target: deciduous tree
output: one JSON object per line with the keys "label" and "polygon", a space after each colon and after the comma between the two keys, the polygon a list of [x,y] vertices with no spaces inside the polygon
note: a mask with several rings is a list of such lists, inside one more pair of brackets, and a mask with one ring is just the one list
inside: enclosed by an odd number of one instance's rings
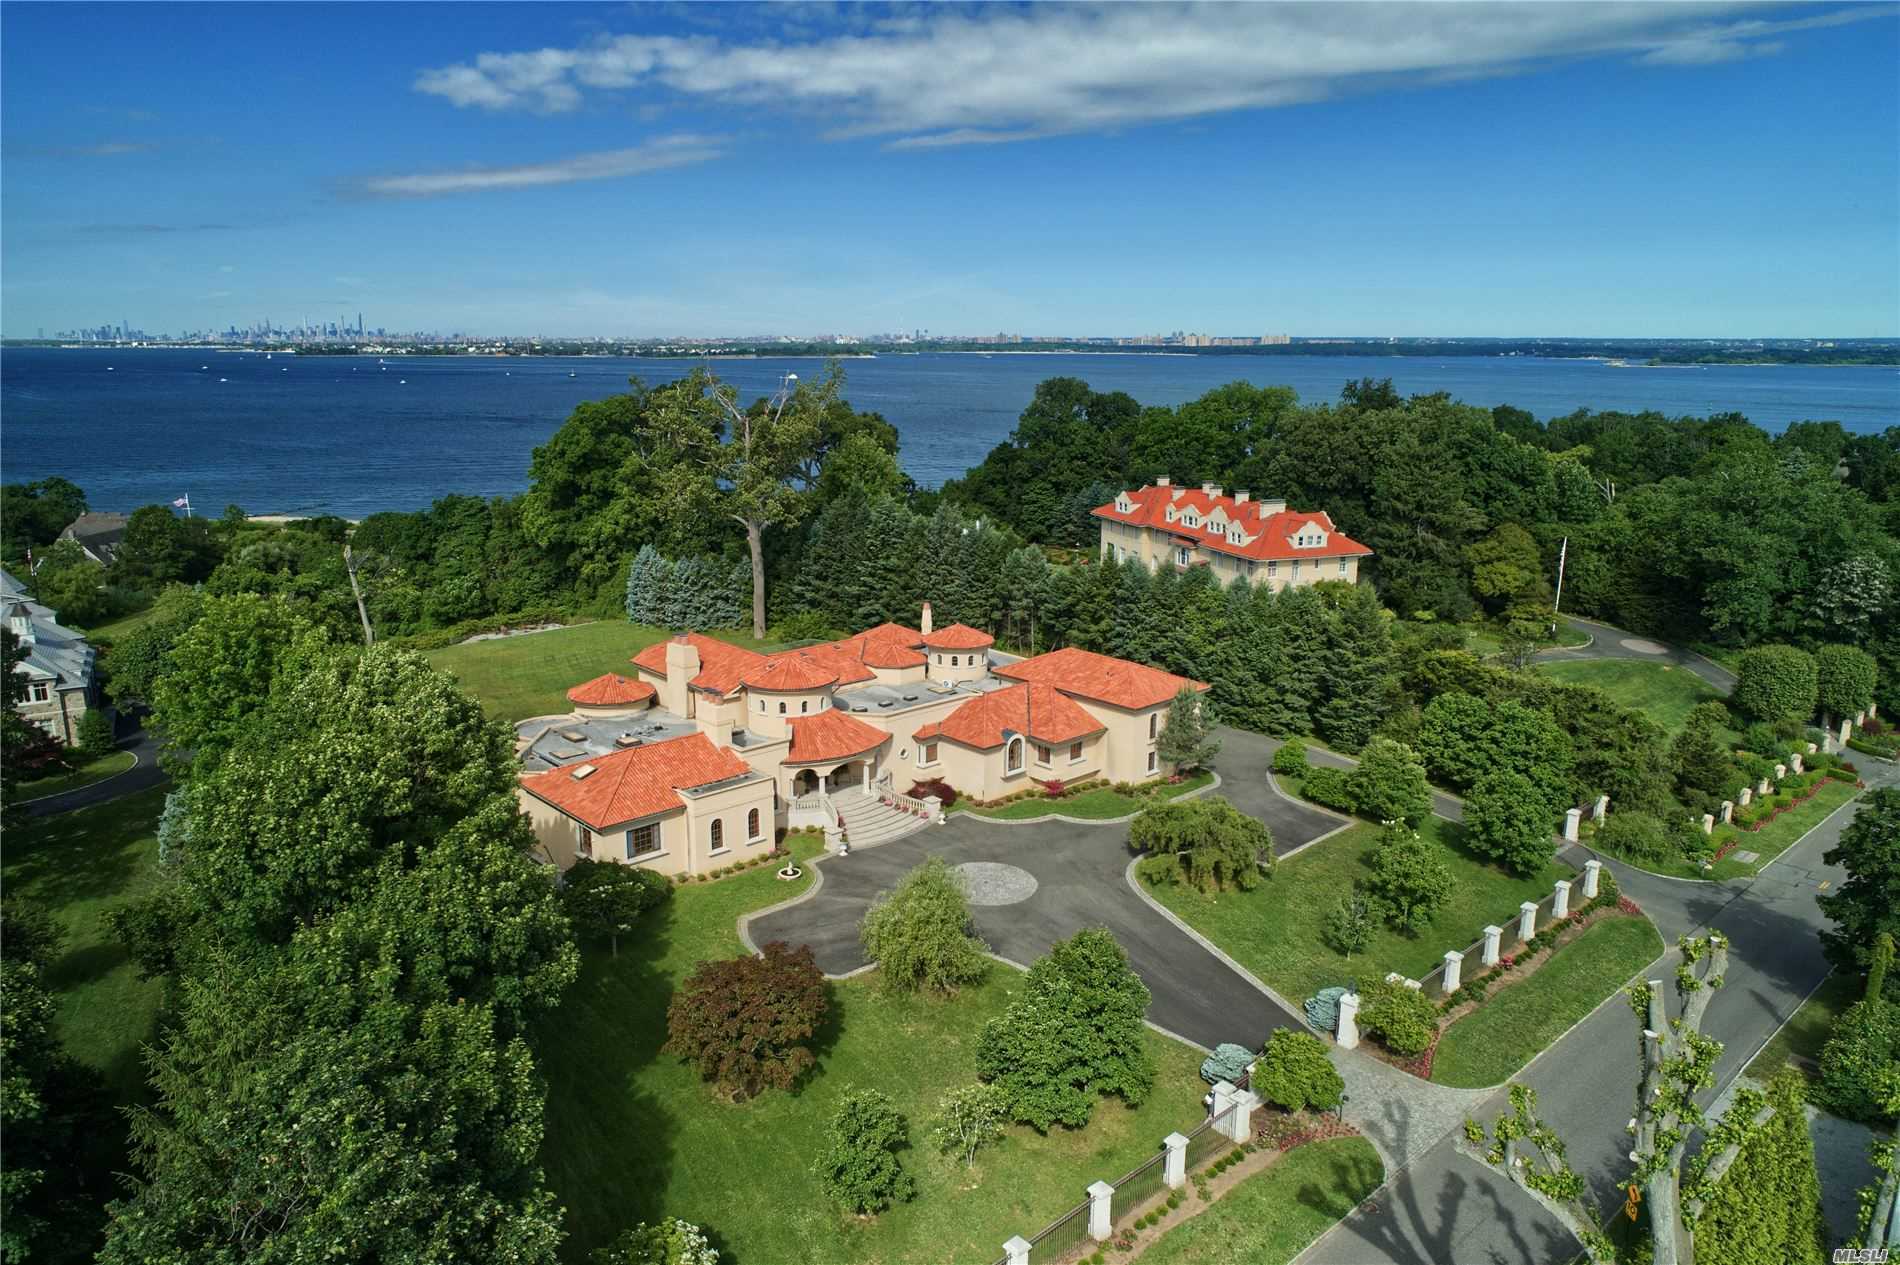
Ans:
{"label": "deciduous tree", "polygon": [[908,1146],[907,1122],[880,1090],[847,1090],[829,1126],[826,1145],[813,1166],[822,1186],[837,1203],[854,1213],[873,1213],[914,1197],[916,1181],[904,1171],[895,1153]]}
{"label": "deciduous tree", "polygon": [[792,950],[780,941],[766,945],[760,955],[701,962],[673,995],[668,1008],[668,1040],[661,1049],[695,1065],[704,1079],[713,1081],[736,1097],[749,1097],[764,1087],[790,1089],[816,1062],[809,1043],[830,1008],[824,983],[808,945]]}
{"label": "deciduous tree", "polygon": [[899,991],[925,990],[944,995],[981,978],[987,972],[986,946],[971,932],[971,917],[963,878],[940,857],[931,857],[908,873],[893,890],[877,897],[860,922],[860,940],[867,956],[878,965],[882,981]]}
{"label": "deciduous tree", "polygon": [[1224,797],[1209,796],[1188,800],[1166,801],[1145,807],[1130,826],[1130,847],[1158,856],[1175,856],[1180,877],[1204,891],[1231,885],[1245,891],[1254,888],[1262,872],[1270,872],[1273,864],[1272,835],[1266,824],[1241,812]]}
{"label": "deciduous tree", "polygon": [[1415,934],[1429,924],[1451,895],[1453,880],[1449,869],[1435,847],[1422,838],[1417,831],[1399,821],[1387,824],[1371,862],[1371,873],[1366,882],[1367,892],[1381,904],[1387,918],[1402,930]]}
{"label": "deciduous tree", "polygon": [[1474,849],[1520,874],[1533,874],[1549,861],[1554,849],[1552,821],[1543,808],[1535,787],[1521,773],[1502,771],[1482,777],[1466,799],[1465,836]]}

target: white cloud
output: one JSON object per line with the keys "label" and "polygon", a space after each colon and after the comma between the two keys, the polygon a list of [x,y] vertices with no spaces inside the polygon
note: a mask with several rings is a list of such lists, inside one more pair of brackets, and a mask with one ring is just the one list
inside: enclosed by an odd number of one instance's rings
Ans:
{"label": "white cloud", "polygon": [[710,161],[723,153],[724,137],[692,134],[680,134],[656,138],[640,145],[616,150],[591,152],[545,162],[500,166],[478,166],[367,179],[358,186],[358,192],[385,197],[424,197],[476,192],[540,187],[583,181],[616,178]]}
{"label": "white cloud", "polygon": [[1516,70],[1557,59],[1616,54],[1659,66],[1703,64],[1775,51],[1768,35],[1894,14],[1893,6],[1865,6],[1787,20],[1724,17],[1724,4],[1647,2],[1570,4],[1241,4],[1058,6],[935,9],[803,40],[621,35],[573,47],[485,53],[465,63],[421,71],[414,87],[465,108],[556,113],[577,109],[591,93],[642,87],[725,104],[797,108],[837,120],[832,136],[880,136],[906,147],[999,142],[1305,102],[1394,82],[1440,82]]}

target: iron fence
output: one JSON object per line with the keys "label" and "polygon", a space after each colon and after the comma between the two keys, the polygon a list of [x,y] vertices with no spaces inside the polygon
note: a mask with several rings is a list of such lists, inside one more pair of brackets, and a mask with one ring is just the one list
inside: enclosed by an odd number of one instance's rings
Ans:
{"label": "iron fence", "polygon": [[1162,1191],[1165,1185],[1165,1165],[1166,1155],[1164,1150],[1113,1183],[1115,1189],[1111,1201],[1111,1224],[1133,1213],[1147,1201]]}
{"label": "iron fence", "polygon": [[1085,1201],[1046,1227],[1031,1239],[1030,1261],[1035,1265],[1052,1265],[1088,1236],[1091,1202]]}

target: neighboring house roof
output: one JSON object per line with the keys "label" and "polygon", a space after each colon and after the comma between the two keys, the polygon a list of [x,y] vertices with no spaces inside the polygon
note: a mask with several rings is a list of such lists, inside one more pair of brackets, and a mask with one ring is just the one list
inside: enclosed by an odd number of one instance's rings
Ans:
{"label": "neighboring house roof", "polygon": [[[1369,556],[1374,552],[1336,529],[1325,511],[1304,512],[1278,508],[1282,502],[1241,501],[1233,495],[1213,494],[1201,489],[1152,485],[1121,494],[1116,500],[1092,510],[1095,517],[1147,528],[1192,541],[1206,549],[1254,560],[1290,560]],[[1309,526],[1325,533],[1324,545],[1298,547],[1292,542]],[[1233,529],[1238,528],[1243,540],[1232,540]],[[1190,527],[1185,520],[1190,514],[1197,525]],[[1123,500],[1131,507],[1125,511],[1118,507]]]}
{"label": "neighboring house roof", "polygon": [[888,738],[886,733],[837,709],[828,709],[814,715],[791,718],[792,741],[784,762],[789,765],[832,761],[850,758],[875,749]]}
{"label": "neighboring house roof", "polygon": [[566,697],[576,705],[601,707],[638,704],[653,699],[656,695],[656,689],[651,684],[614,673],[608,673],[576,686],[566,691]]}
{"label": "neighboring house roof", "polygon": [[1205,692],[1209,685],[1141,664],[1070,647],[994,668],[994,674],[1012,679],[1044,683],[1070,695],[1133,710],[1149,707],[1170,701],[1184,685]]}
{"label": "neighboring house roof", "polygon": [[923,643],[932,649],[961,650],[986,649],[993,645],[994,639],[990,634],[961,623],[955,623],[923,635]]}
{"label": "neighboring house roof", "polygon": [[1105,731],[1105,726],[1057,689],[1039,682],[1003,688],[968,701],[951,712],[942,722],[918,729],[913,740],[926,741],[940,736],[976,749],[988,750],[1003,746],[1006,730],[1048,744],[1062,744]]}
{"label": "neighboring house roof", "polygon": [[[701,662],[700,672],[688,683],[691,687],[723,695],[730,693],[739,686],[741,677],[747,669],[763,660],[765,655],[695,632],[683,634],[684,640],[698,650]],[[642,650],[631,659],[634,664],[663,678],[666,674],[666,648],[669,642],[661,641]]]}
{"label": "neighboring house roof", "polygon": [[855,635],[847,640],[866,639],[876,641],[893,643],[912,648],[921,647],[924,643],[923,635],[919,630],[891,622],[885,622]]}
{"label": "neighboring house roof", "polygon": [[732,750],[714,745],[704,734],[695,733],[598,757],[587,762],[523,777],[519,783],[524,790],[597,831],[684,807],[678,790],[698,788],[752,775],[752,768]]}
{"label": "neighboring house roof", "polygon": [[28,591],[17,578],[3,568],[0,568],[0,599],[15,597],[23,597],[28,596]]}
{"label": "neighboring house roof", "polygon": [[0,626],[17,629],[16,621],[24,621],[30,641],[26,656],[17,670],[29,677],[52,680],[59,690],[89,689],[95,678],[96,652],[82,635],[58,623],[56,612],[24,596],[18,583],[11,575],[4,575],[4,592],[0,594]]}
{"label": "neighboring house roof", "polygon": [[769,656],[761,662],[746,669],[739,679],[747,688],[773,692],[801,691],[821,688],[836,683],[840,677],[837,672],[821,663],[819,656],[806,653],[790,652]]}
{"label": "neighboring house roof", "polygon": [[88,554],[101,563],[113,562],[130,518],[125,514],[110,512],[88,512],[81,515],[59,533],[58,539],[70,539],[76,541]]}

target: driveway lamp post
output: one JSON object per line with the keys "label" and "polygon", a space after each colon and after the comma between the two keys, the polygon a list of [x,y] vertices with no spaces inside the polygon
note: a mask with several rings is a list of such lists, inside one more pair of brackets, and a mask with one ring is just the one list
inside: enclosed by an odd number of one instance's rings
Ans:
{"label": "driveway lamp post", "polygon": [[1350,1094],[1342,1091],[1339,1104],[1336,1110],[1336,1119],[1343,1123],[1343,1114],[1346,1103],[1350,1100]]}

